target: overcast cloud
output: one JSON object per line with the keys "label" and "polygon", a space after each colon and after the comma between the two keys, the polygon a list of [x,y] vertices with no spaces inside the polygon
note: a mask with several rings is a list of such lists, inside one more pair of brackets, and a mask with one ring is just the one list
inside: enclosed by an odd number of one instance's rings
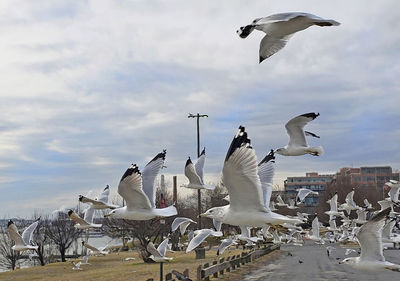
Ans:
{"label": "overcast cloud", "polygon": [[[98,191],[109,183],[115,193],[119,179],[131,162],[143,167],[157,152],[167,148],[166,174],[182,174],[187,156],[196,154],[195,121],[187,118],[187,113],[207,113],[211,118],[201,120],[201,142],[207,149],[206,169],[212,182],[220,172],[227,149],[238,126],[244,124],[260,159],[271,149],[284,146],[288,141],[284,125],[291,117],[308,112],[320,112],[321,116],[309,125],[309,130],[322,136],[320,140],[310,140],[311,144],[324,146],[326,153],[320,157],[307,156],[292,158],[278,156],[275,183],[282,186],[284,177],[314,171],[323,173],[334,172],[343,166],[390,165],[396,169],[400,168],[399,140],[400,136],[400,85],[399,54],[400,38],[398,18],[400,1],[233,1],[1,1],[0,6],[1,65],[0,94],[0,215],[5,216],[27,216],[37,209],[50,210],[77,202],[77,195],[92,190]],[[263,34],[256,31],[244,40],[238,37],[235,31],[255,18],[288,11],[304,11],[341,22],[339,27],[312,27],[295,35],[284,49],[258,65],[258,47]]]}

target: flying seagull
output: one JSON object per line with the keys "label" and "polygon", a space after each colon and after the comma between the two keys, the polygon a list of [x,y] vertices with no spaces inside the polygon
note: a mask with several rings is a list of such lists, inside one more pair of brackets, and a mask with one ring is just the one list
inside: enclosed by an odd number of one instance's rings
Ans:
{"label": "flying seagull", "polygon": [[261,40],[259,52],[259,63],[260,63],[277,52],[284,47],[292,35],[297,32],[305,29],[313,25],[316,25],[321,27],[328,26],[337,26],[341,24],[337,21],[324,19],[312,14],[297,12],[290,13],[284,13],[276,14],[261,18],[254,19],[251,24],[241,27],[237,30],[237,34],[242,38],[245,38],[255,29],[262,31],[266,34],[262,40]]}
{"label": "flying seagull", "polygon": [[110,191],[109,185],[107,185],[102,192],[98,198],[93,199],[86,197],[82,195],[79,195],[79,201],[83,203],[89,203],[92,205],[93,209],[108,209],[106,208],[114,209],[118,207],[120,207],[119,206],[111,204],[108,203],[108,199]]}
{"label": "flying seagull", "polygon": [[171,228],[172,232],[176,230],[179,226],[180,234],[183,236],[187,228],[190,224],[191,223],[195,223],[196,225],[196,222],[189,218],[183,217],[176,217],[173,222],[171,226]]}
{"label": "flying seagull", "polygon": [[91,245],[84,241],[82,241],[82,246],[83,246],[91,250],[91,253],[94,255],[98,255],[98,254],[102,255],[106,255],[110,252],[106,250],[106,249],[108,245],[105,245],[107,246],[101,248],[97,248]]}
{"label": "flying seagull", "polygon": [[304,131],[304,127],[311,121],[318,117],[321,114],[317,113],[306,113],[293,118],[286,123],[285,127],[290,139],[289,144],[282,148],[277,149],[275,152],[281,155],[288,156],[298,156],[308,154],[315,156],[320,156],[323,152],[323,148],[320,146],[316,147],[312,147],[308,146],[306,139],[306,135]]}
{"label": "flying seagull", "polygon": [[37,250],[39,246],[35,246],[31,245],[31,242],[33,234],[39,222],[40,218],[39,216],[39,218],[35,220],[32,224],[27,227],[22,234],[22,237],[19,233],[17,228],[12,220],[9,220],[8,225],[8,231],[11,238],[14,242],[15,244],[16,245],[12,246],[12,250],[17,251],[33,250]]}
{"label": "flying seagull", "polygon": [[77,214],[72,210],[69,210],[68,213],[69,218],[75,222],[77,223],[74,226],[75,228],[80,229],[101,228],[102,224],[94,224],[93,221],[95,209],[92,206],[85,210],[83,219]]}
{"label": "flying seagull", "polygon": [[194,235],[195,235],[190,241],[186,250],[186,254],[187,253],[191,251],[200,245],[207,237],[211,235],[216,237],[220,237],[222,236],[222,232],[218,231],[214,231],[213,229],[200,229],[202,230],[198,230],[194,231]]}
{"label": "flying seagull", "polygon": [[168,238],[167,238],[162,242],[161,242],[157,249],[155,247],[153,243],[151,242],[149,242],[147,246],[147,250],[151,255],[149,258],[156,262],[164,262],[169,261],[173,259],[172,257],[166,257],[166,252],[167,248]]}
{"label": "flying seagull", "polygon": [[383,255],[382,238],[382,230],[385,224],[385,220],[388,216],[391,210],[389,207],[376,215],[367,222],[368,223],[363,224],[356,235],[358,243],[360,244],[361,250],[361,255],[358,257],[354,257],[346,258],[339,264],[347,264],[356,268],[364,270],[372,270],[389,269],[395,271],[400,271],[400,265],[396,264],[386,261]]}
{"label": "flying seagull", "polygon": [[190,183],[182,185],[184,187],[194,189],[208,189],[212,190],[216,187],[214,186],[206,185],[204,182],[203,172],[204,168],[205,160],[205,147],[194,165],[189,157],[187,161],[186,161],[184,173],[187,178],[188,178],[189,182]]}
{"label": "flying seagull", "polygon": [[301,188],[297,190],[296,201],[296,205],[302,203],[305,198],[309,195],[311,194],[315,195],[319,195],[317,194],[319,193],[306,188]]}
{"label": "flying seagull", "polygon": [[123,175],[118,186],[118,192],[124,199],[126,203],[126,206],[115,209],[105,215],[105,217],[126,219],[131,220],[148,220],[157,217],[169,217],[177,214],[176,208],[172,205],[168,207],[159,209],[155,207],[155,179],[162,167],[165,159],[165,155],[166,151],[165,150],[153,158],[145,167],[142,174],[136,164],[132,164]]}

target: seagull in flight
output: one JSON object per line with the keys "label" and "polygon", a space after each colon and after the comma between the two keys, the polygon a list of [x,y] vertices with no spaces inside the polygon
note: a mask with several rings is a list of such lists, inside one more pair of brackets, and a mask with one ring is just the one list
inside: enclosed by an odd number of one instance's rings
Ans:
{"label": "seagull in flight", "polygon": [[68,213],[69,218],[75,222],[77,223],[74,226],[75,228],[80,229],[100,228],[101,228],[102,224],[94,224],[93,221],[95,209],[91,206],[85,210],[83,219],[77,214],[72,210],[69,210]]}
{"label": "seagull in flight", "polygon": [[184,173],[187,178],[188,178],[189,182],[190,183],[182,185],[182,187],[184,187],[194,189],[207,189],[212,190],[216,187],[214,186],[206,185],[204,182],[203,172],[204,168],[205,160],[205,147],[194,165],[189,157],[187,161],[186,161]]}
{"label": "seagull in flight", "polygon": [[278,154],[285,156],[298,156],[308,154],[315,156],[319,156],[323,154],[323,149],[321,146],[313,147],[308,146],[306,139],[306,135],[309,135],[315,137],[316,135],[310,132],[304,131],[304,127],[310,122],[316,118],[321,114],[317,113],[306,113],[293,118],[286,123],[285,127],[290,139],[289,144],[282,148],[278,148],[275,152]]}
{"label": "seagull in flight", "polygon": [[251,24],[241,27],[237,30],[237,34],[242,38],[246,38],[254,29],[267,33],[261,41],[259,51],[259,63],[260,63],[280,50],[284,48],[291,36],[297,32],[306,29],[312,25],[316,25],[321,27],[330,26],[337,26],[341,23],[330,19],[324,19],[313,14],[298,12],[293,12],[289,13],[274,14],[266,17],[254,19]]}
{"label": "seagull in flight", "polygon": [[106,217],[133,220],[149,220],[156,217],[167,217],[176,215],[177,211],[174,205],[164,208],[156,208],[155,203],[156,189],[155,184],[155,180],[164,163],[166,152],[165,149],[163,152],[156,155],[145,167],[141,173],[137,165],[133,164],[128,168],[121,178],[118,188],[118,192],[124,199],[126,203],[126,206],[114,209],[109,213],[104,216]]}
{"label": "seagull in flight", "polygon": [[171,226],[171,231],[173,232],[178,229],[179,226],[180,234],[183,235],[185,234],[187,228],[190,224],[191,223],[195,223],[196,225],[196,222],[189,218],[183,217],[176,217],[173,222]]}
{"label": "seagull in flight", "polygon": [[172,257],[166,257],[167,246],[168,242],[168,238],[167,238],[161,242],[157,249],[155,247],[153,243],[151,242],[149,242],[147,246],[147,250],[151,255],[149,258],[156,262],[164,262],[169,261],[173,259]]}
{"label": "seagull in flight", "polygon": [[97,248],[91,245],[84,241],[82,241],[82,246],[83,246],[91,250],[91,254],[96,255],[100,254],[101,255],[106,255],[110,252],[106,250],[106,249],[108,245],[105,245],[107,246],[101,248]]}
{"label": "seagull in flight", "polygon": [[363,224],[356,235],[357,240],[360,245],[361,249],[361,255],[358,257],[352,257],[346,258],[339,263],[342,264],[346,264],[362,270],[374,270],[387,269],[400,272],[400,265],[396,264],[386,261],[383,255],[382,238],[382,230],[384,226],[385,220],[388,216],[391,210],[389,207],[376,215],[367,222],[368,223]]}
{"label": "seagull in flight", "polygon": [[8,231],[11,238],[14,242],[15,244],[16,245],[12,246],[12,250],[17,251],[33,250],[37,250],[39,246],[35,246],[31,245],[31,244],[33,233],[37,227],[39,223],[40,217],[39,218],[35,220],[32,224],[27,227],[22,234],[22,237],[19,233],[17,228],[12,220],[9,220],[8,225]]}
{"label": "seagull in flight", "polygon": [[108,209],[106,208],[114,209],[120,206],[115,205],[111,204],[109,204],[108,201],[110,190],[109,185],[107,185],[102,192],[98,198],[93,199],[86,197],[82,195],[79,195],[79,201],[83,203],[89,203],[92,205],[93,209]]}

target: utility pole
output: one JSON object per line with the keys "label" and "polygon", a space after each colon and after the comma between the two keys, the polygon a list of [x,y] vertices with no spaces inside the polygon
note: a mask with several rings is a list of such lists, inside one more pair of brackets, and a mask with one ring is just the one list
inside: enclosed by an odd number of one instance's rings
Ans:
{"label": "utility pole", "polygon": [[[199,119],[202,118],[208,118],[208,115],[204,114],[201,114],[197,113],[196,115],[189,113],[188,118],[196,118],[197,124],[197,157],[200,157],[200,138]],[[201,215],[200,217],[201,211],[201,191],[199,188],[198,190],[198,229],[201,229]]]}

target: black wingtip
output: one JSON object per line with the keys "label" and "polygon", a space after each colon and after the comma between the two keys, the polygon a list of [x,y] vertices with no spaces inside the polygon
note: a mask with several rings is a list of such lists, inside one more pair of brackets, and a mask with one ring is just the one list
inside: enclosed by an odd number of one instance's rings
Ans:
{"label": "black wingtip", "polygon": [[382,220],[382,219],[386,219],[389,215],[391,211],[391,208],[390,207],[383,210],[371,218],[370,221],[374,221],[375,222]]}
{"label": "black wingtip", "polygon": [[79,195],[79,201],[82,202],[84,197],[85,196]]}
{"label": "black wingtip", "polygon": [[15,223],[11,220],[9,220],[8,223],[7,227],[8,227],[12,224],[13,224]]}
{"label": "black wingtip", "polygon": [[108,184],[107,184],[105,188],[104,187],[104,191],[110,188]]}
{"label": "black wingtip", "polygon": [[309,113],[303,114],[301,116],[309,118],[313,118],[311,119],[313,120],[319,116],[321,114],[317,113],[311,112],[313,113]]}
{"label": "black wingtip", "polygon": [[126,171],[122,177],[120,181],[121,182],[127,177],[133,175],[131,174],[136,173],[140,174],[140,172],[138,166],[136,164],[132,164]]}
{"label": "black wingtip", "polygon": [[163,150],[163,151],[159,153],[150,161],[149,162],[146,166],[150,164],[150,163],[159,159],[161,159],[165,160],[166,154],[166,149]]}
{"label": "black wingtip", "polygon": [[275,161],[274,151],[272,148],[270,151],[258,165],[259,166],[263,164],[264,163],[270,162],[275,163],[274,159]]}
{"label": "black wingtip", "polygon": [[37,218],[34,222],[40,221],[41,217],[41,216]]}
{"label": "black wingtip", "polygon": [[262,56],[259,56],[259,64],[260,64],[267,58],[263,58]]}
{"label": "black wingtip", "polygon": [[71,215],[73,212],[73,210],[69,210],[68,212],[68,216],[72,216]]}
{"label": "black wingtip", "polygon": [[205,155],[205,146],[200,154],[200,156]]}
{"label": "black wingtip", "polygon": [[189,156],[186,162],[185,167],[185,169],[188,165],[192,164],[192,162]]}
{"label": "black wingtip", "polygon": [[249,138],[248,140],[247,134],[245,131],[245,127],[241,126],[239,126],[239,128],[236,134],[233,139],[231,144],[229,148],[226,156],[225,161],[227,161],[232,154],[233,154],[235,150],[245,144],[250,144],[251,142]]}

